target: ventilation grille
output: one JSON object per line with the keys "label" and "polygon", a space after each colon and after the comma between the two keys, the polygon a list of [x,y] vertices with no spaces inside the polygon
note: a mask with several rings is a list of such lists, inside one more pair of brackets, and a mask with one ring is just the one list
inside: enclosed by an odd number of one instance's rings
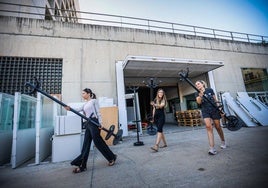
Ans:
{"label": "ventilation grille", "polygon": [[41,58],[19,57],[14,57],[0,56],[0,92],[6,93],[14,95],[15,92],[28,93],[30,88],[26,88],[25,85],[26,82],[33,82],[35,77],[41,81],[41,89],[50,94],[61,94],[62,74],[62,59],[56,58]]}

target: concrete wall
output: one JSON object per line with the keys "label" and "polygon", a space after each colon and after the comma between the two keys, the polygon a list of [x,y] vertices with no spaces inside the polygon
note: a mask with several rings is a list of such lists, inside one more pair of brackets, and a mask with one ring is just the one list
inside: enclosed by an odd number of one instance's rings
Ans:
{"label": "concrete wall", "polygon": [[[5,17],[0,17],[0,56],[7,56],[44,57],[63,58],[63,73],[62,96],[63,101],[68,102],[76,102],[81,101],[80,93],[83,88],[89,87],[93,89],[98,97],[111,97],[117,102],[115,65],[116,61],[124,60],[127,55],[156,56],[192,59],[198,59],[219,60],[224,62],[224,66],[213,71],[217,91],[229,91],[234,94],[237,91],[245,91],[245,88],[241,72],[241,67],[258,68],[267,68],[268,60],[268,47],[256,44],[252,44],[215,39],[152,31],[104,26],[77,24],[79,23],[67,23],[23,18]],[[182,94],[193,92],[187,85]]]}
{"label": "concrete wall", "polygon": [[[45,11],[46,0],[0,0],[1,3],[6,3],[19,4],[23,6],[15,5],[5,4],[1,4],[0,7],[1,5],[1,10],[6,10],[7,12],[1,11],[0,10],[0,15],[9,16],[24,17],[38,19],[44,19]],[[45,7],[42,9],[40,8],[30,7],[31,6]],[[20,12],[32,13],[34,14],[29,14],[19,13]],[[28,5],[29,6],[24,6],[24,5]],[[7,11],[11,11],[9,12]]]}

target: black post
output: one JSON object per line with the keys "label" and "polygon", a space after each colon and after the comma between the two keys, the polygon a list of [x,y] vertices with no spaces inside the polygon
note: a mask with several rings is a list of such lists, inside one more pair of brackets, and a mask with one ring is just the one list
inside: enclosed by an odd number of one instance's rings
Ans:
{"label": "black post", "polygon": [[[149,135],[155,135],[157,133],[157,129],[153,127],[153,123],[150,121],[153,120],[153,109],[150,105],[150,114],[147,115],[147,119],[148,123],[147,132]],[[150,102],[153,101],[153,89],[157,87],[158,85],[158,83],[156,83],[156,79],[154,78],[150,78],[146,81],[148,82],[143,81],[144,85],[145,83],[148,88],[149,86],[150,92]]]}
{"label": "black post", "polygon": [[[153,101],[153,91],[154,85],[153,81],[154,83],[153,79],[150,79],[150,86],[149,84],[150,90],[150,100]],[[151,109],[151,115],[152,113],[152,107]]]}
{"label": "black post", "polygon": [[[56,98],[47,93],[34,85],[31,83],[28,82],[24,85],[27,86],[28,86],[32,88],[42,94],[54,101],[64,107],[68,106],[68,105],[62,102]],[[91,119],[82,114],[71,108],[70,107],[70,111],[71,111],[82,118],[88,121],[91,121]],[[98,126],[99,126],[96,122],[92,121],[92,123],[93,123]]]}
{"label": "black post", "polygon": [[[49,94],[39,88],[40,86],[40,84],[38,80],[36,79],[37,84],[35,85],[29,82],[26,82],[25,86],[31,87],[33,90],[33,92],[36,92],[37,91],[42,94],[59,104],[64,107],[68,106],[68,105],[55,98]],[[90,122],[103,130],[108,133],[109,136],[113,135],[113,136],[117,137],[117,135],[113,133],[113,129],[112,131],[105,128],[100,125],[93,120],[92,121],[91,117],[86,117],[86,116],[71,108],[70,107],[70,111],[71,111],[82,118],[88,121],[90,121]],[[91,115],[93,115],[92,113]]]}

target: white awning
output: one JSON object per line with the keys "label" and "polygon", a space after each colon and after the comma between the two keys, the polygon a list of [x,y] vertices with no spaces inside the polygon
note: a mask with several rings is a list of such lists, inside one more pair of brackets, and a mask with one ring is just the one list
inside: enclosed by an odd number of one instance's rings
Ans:
{"label": "white awning", "polygon": [[210,71],[218,68],[224,65],[223,61],[200,60],[192,59],[165,58],[161,57],[137,56],[127,56],[123,64],[125,83],[125,85],[132,85],[141,86],[143,85],[142,81],[148,78],[156,78],[162,81],[162,85],[169,86],[173,86],[177,84],[179,80],[179,72],[189,69],[189,77],[192,78],[201,75]]}

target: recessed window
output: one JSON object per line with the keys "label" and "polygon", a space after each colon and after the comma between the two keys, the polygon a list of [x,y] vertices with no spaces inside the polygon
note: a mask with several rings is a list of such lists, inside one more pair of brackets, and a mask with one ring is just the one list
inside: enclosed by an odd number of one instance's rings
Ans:
{"label": "recessed window", "polygon": [[268,91],[268,78],[267,69],[255,68],[242,68],[242,72],[243,78],[245,85],[246,91],[249,92],[266,91]]}

